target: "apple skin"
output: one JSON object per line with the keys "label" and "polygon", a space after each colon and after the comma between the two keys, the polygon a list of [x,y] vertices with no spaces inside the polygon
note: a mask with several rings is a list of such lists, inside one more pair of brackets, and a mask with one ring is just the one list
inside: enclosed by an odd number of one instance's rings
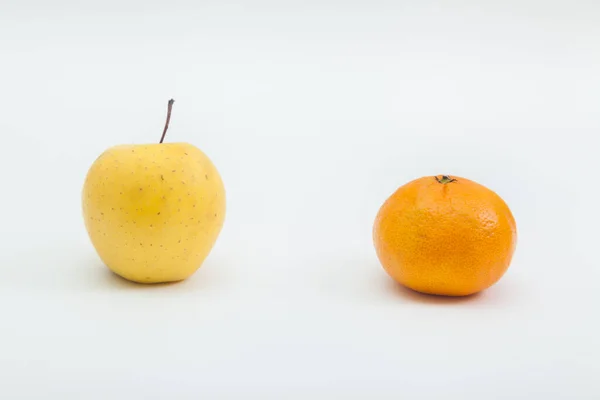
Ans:
{"label": "apple skin", "polygon": [[100,258],[110,270],[128,280],[141,283],[158,283],[184,280],[193,274],[202,264],[214,246],[224,224],[226,207],[225,189],[219,173],[209,158],[198,147],[185,143],[162,143],[142,145],[121,145],[110,148],[97,158],[88,171],[82,191],[82,204],[85,226],[92,243]]}

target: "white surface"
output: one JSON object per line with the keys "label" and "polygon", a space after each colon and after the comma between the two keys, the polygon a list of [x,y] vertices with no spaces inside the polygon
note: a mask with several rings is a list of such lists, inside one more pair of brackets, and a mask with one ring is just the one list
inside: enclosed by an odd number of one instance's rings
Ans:
{"label": "white surface", "polygon": [[[0,3],[0,78],[2,205],[0,272],[0,399],[311,399],[315,398],[400,399],[600,399],[598,216],[599,188],[598,134],[600,127],[600,3],[593,1],[516,1],[380,2],[226,3],[216,2],[104,2],[89,6],[64,1]],[[106,148],[115,144],[155,142],[160,138],[167,99],[176,99],[168,141],[189,141],[206,151],[221,171],[228,193],[228,215],[223,233],[205,265],[186,283],[164,286],[137,286],[114,277],[99,261],[84,231],[79,196],[88,165]],[[416,177],[443,173],[469,177],[497,191],[510,205],[518,222],[519,242],[513,264],[501,282],[478,297],[452,301],[413,294],[395,287],[377,262],[371,242],[371,226],[378,207],[395,188]]]}

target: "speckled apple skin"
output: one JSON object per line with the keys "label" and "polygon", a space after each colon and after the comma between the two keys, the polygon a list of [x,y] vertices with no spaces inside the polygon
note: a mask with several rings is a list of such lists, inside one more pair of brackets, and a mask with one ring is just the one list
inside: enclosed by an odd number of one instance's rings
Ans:
{"label": "speckled apple skin", "polygon": [[102,260],[112,271],[126,279],[142,283],[158,283],[184,280],[190,276],[201,266],[213,247],[223,227],[226,208],[225,189],[219,173],[209,158],[195,146],[185,143],[115,146],[105,151],[92,165],[86,177],[82,194],[83,214],[86,228],[93,245]]}

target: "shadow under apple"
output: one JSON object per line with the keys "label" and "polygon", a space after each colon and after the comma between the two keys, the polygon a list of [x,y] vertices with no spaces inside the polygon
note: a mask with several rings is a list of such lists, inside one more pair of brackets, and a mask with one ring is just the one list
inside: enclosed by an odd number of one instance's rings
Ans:
{"label": "shadow under apple", "polygon": [[163,290],[204,291],[213,289],[223,284],[223,267],[224,261],[210,255],[201,267],[185,281],[155,284],[142,284],[129,281],[112,272],[94,253],[65,248],[47,248],[39,249],[35,252],[25,252],[17,255],[12,261],[2,266],[3,279],[0,279],[0,290],[51,292],[71,293],[84,292]]}
{"label": "shadow under apple", "polygon": [[187,291],[194,290],[207,290],[219,285],[221,278],[217,270],[220,269],[219,261],[213,260],[209,257],[198,270],[186,279],[178,281],[155,283],[141,283],[128,280],[113,272],[105,265],[100,260],[96,259],[92,262],[92,266],[86,268],[95,270],[90,272],[88,278],[90,280],[89,284],[99,289],[103,288],[107,289],[123,291],[148,291],[155,290],[159,291],[168,290],[183,290]]}

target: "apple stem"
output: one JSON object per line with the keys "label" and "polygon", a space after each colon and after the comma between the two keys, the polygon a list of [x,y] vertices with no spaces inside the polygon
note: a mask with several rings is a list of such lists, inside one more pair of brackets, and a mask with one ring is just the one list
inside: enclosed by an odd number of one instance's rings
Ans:
{"label": "apple stem", "polygon": [[174,101],[175,100],[171,99],[168,102],[168,107],[166,120],[161,138],[159,143],[163,143],[166,133],[168,129],[171,116],[172,108]]}

